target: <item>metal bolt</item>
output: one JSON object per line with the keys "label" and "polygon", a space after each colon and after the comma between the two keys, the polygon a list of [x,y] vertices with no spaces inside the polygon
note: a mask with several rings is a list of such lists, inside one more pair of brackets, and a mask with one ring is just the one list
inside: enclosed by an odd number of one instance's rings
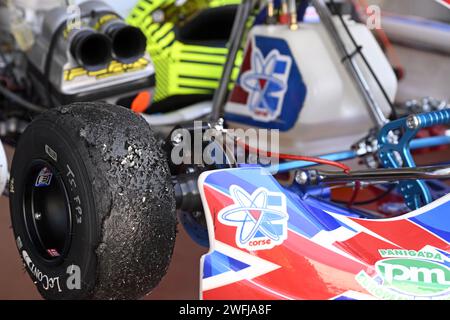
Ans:
{"label": "metal bolt", "polygon": [[153,12],[152,17],[153,21],[156,23],[162,23],[164,21],[165,17],[164,12],[161,10],[157,10]]}
{"label": "metal bolt", "polygon": [[406,126],[410,129],[417,129],[419,127],[420,123],[419,119],[418,117],[414,115],[411,115],[407,118],[406,122]]}
{"label": "metal bolt", "polygon": [[35,220],[41,220],[42,216],[43,215],[39,212],[36,212],[34,215]]}
{"label": "metal bolt", "polygon": [[298,184],[302,185],[305,185],[308,181],[309,179],[308,174],[304,171],[297,171],[296,175],[295,176],[295,180]]}

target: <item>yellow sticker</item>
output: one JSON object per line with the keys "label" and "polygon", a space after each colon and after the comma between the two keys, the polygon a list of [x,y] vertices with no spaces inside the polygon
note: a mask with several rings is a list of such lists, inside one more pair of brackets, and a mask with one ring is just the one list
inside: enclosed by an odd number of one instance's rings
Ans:
{"label": "yellow sticker", "polygon": [[64,71],[64,80],[69,82],[81,76],[93,77],[97,79],[101,79],[118,75],[125,73],[144,69],[148,66],[149,62],[146,58],[142,58],[137,61],[133,63],[129,64],[124,64],[114,60],[110,63],[108,67],[104,69],[96,71],[88,71],[82,67],[78,67],[67,70]]}
{"label": "yellow sticker", "polygon": [[104,24],[112,20],[116,20],[121,18],[115,14],[107,14],[103,16],[102,16],[95,25],[94,28],[95,30],[99,30]]}

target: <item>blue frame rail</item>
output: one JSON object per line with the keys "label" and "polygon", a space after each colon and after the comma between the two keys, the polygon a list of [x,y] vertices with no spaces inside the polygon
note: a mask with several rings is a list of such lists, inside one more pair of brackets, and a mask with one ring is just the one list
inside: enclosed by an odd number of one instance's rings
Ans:
{"label": "blue frame rail", "polygon": [[[436,136],[434,137],[430,137],[419,139],[412,140],[410,144],[410,149],[413,150],[450,144],[450,136]],[[293,170],[317,165],[316,163],[303,161],[291,161],[289,162],[282,163],[276,166],[272,166],[269,171],[281,172],[285,172]],[[343,161],[353,159],[358,157],[355,151],[351,150],[346,151],[328,154],[320,156],[318,157],[320,158],[333,161]]]}

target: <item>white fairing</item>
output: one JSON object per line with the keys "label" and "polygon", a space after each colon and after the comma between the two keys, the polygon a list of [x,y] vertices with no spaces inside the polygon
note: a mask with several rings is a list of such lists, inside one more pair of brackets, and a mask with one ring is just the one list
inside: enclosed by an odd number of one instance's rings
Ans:
{"label": "white fairing", "polygon": [[[350,146],[365,135],[374,125],[367,110],[366,104],[338,54],[333,42],[321,23],[314,24],[300,24],[299,30],[293,31],[286,26],[260,26],[254,27],[249,36],[250,41],[256,36],[262,36],[282,39],[287,42],[307,90],[306,98],[296,123],[292,128],[284,132],[280,132],[280,151],[284,152],[317,155],[344,150],[348,150]],[[366,26],[348,20],[348,25],[353,35],[379,79],[384,86],[391,101],[394,100],[397,89],[397,82],[396,77],[387,59],[373,36]],[[373,94],[386,117],[390,115],[390,107],[383,97],[374,80],[360,58],[356,59],[366,79],[373,90]],[[225,108],[227,112],[252,117],[250,109],[246,106],[230,101]],[[348,47],[347,51],[352,53],[355,49],[340,22],[334,21]],[[238,127],[247,127],[241,123],[234,122],[231,126]]]}
{"label": "white fairing", "polygon": [[6,154],[4,148],[2,144],[0,144],[0,195],[4,193],[5,188],[6,188],[9,177],[8,164]]}

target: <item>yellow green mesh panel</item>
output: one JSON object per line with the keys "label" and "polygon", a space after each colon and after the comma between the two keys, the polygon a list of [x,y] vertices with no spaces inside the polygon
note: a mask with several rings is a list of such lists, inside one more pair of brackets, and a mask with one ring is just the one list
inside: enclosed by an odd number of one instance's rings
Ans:
{"label": "yellow green mesh panel", "polygon": [[[211,47],[198,45],[184,44],[176,39],[172,19],[176,19],[175,11],[181,9],[173,5],[176,0],[141,0],[137,4],[128,18],[128,23],[141,29],[147,37],[147,49],[155,66],[156,78],[156,87],[154,101],[160,101],[174,95],[205,94],[212,94],[217,87],[228,50],[222,47]],[[241,0],[190,0],[191,4],[197,5],[201,8],[210,8],[222,6],[239,4]],[[161,24],[153,21],[152,14],[157,9],[164,9],[167,16],[174,16],[169,21]],[[238,67],[242,61],[242,52],[240,52],[235,62],[236,67],[233,72],[233,81],[237,78],[239,71]]]}

